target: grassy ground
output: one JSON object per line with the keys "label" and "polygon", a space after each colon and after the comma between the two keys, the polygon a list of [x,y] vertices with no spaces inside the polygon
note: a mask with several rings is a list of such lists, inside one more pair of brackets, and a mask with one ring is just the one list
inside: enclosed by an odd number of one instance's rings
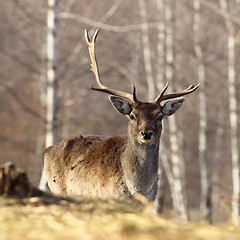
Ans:
{"label": "grassy ground", "polygon": [[117,201],[81,200],[76,204],[61,200],[37,198],[19,199],[6,198],[0,197],[0,240],[38,240],[43,239],[72,240],[79,239],[84,240],[93,239],[100,240],[107,239],[122,240],[126,239],[151,240],[155,239],[172,240],[193,240],[198,239],[225,240],[240,240],[240,231],[229,226],[216,227],[207,225],[187,224],[172,220],[167,220],[152,214],[150,205],[144,206],[138,201],[134,200],[128,201]]}

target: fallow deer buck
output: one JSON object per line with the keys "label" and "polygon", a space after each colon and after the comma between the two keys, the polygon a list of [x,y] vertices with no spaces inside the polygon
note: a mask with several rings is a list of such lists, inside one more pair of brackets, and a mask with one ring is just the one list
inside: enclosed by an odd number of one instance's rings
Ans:
{"label": "fallow deer buck", "polygon": [[168,84],[164,88],[156,99],[152,102],[142,102],[137,99],[134,85],[132,85],[132,94],[108,88],[102,82],[100,78],[95,52],[95,46],[98,30],[95,33],[91,42],[85,29],[85,36],[89,51],[91,62],[91,69],[95,76],[99,88],[90,88],[94,90],[110,94],[112,95],[108,98],[117,111],[129,118],[128,131],[128,135],[115,136],[108,138],[103,138],[96,136],[85,136],[73,137],[56,144],[46,149],[44,156],[44,167],[50,189],[53,193],[67,195],[77,195],[90,197],[111,198],[130,198],[136,193],[141,193],[150,200],[154,200],[157,190],[159,145],[162,128],[162,121],[165,116],[169,116],[175,113],[180,107],[185,100],[182,98],[169,101],[162,105],[161,102],[170,99],[177,98],[195,91],[199,86],[190,85],[187,89],[176,93],[165,94]]}

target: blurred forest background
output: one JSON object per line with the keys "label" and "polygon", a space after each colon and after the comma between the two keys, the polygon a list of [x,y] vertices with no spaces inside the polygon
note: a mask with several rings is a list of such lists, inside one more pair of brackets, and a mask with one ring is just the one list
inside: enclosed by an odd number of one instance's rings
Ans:
{"label": "blurred forest background", "polygon": [[[95,85],[94,75],[90,70],[90,61],[84,37],[84,29],[88,29],[91,36],[96,28],[100,28],[96,49],[101,78],[105,84],[119,90],[131,91],[130,80],[137,88],[137,95],[142,101],[153,100],[167,81],[171,84],[168,91],[183,90],[191,84],[201,83],[200,89],[187,97],[187,101],[177,114],[165,121],[160,154],[164,160],[164,167],[168,181],[171,185],[171,176],[181,178],[188,209],[198,212],[201,200],[201,190],[205,187],[207,195],[206,206],[211,208],[205,215],[210,215],[214,222],[226,220],[231,212],[231,206],[233,186],[233,167],[239,167],[238,141],[240,108],[238,104],[240,84],[240,1],[236,0],[178,0],[107,0],[103,1],[89,0],[63,0],[57,2],[55,24],[55,60],[56,79],[54,87],[56,94],[56,105],[54,119],[55,142],[74,135],[86,134],[111,135],[127,133],[127,119],[119,115],[111,106],[106,95],[88,90],[90,85]],[[38,185],[42,167],[42,153],[45,147],[46,121],[47,57],[47,0],[0,0],[0,120],[1,132],[0,163],[11,161],[26,169],[33,184]],[[166,201],[171,206],[170,196]]]}

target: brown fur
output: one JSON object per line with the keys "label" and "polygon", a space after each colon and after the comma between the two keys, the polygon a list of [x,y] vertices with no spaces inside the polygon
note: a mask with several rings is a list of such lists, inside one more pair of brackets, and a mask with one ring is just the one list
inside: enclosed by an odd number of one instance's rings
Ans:
{"label": "brown fur", "polygon": [[94,136],[90,137],[84,137],[82,136],[70,138],[54,145],[46,149],[44,156],[44,168],[51,191],[57,194],[70,195],[78,195],[90,197],[111,198],[128,198],[139,192],[151,200],[155,198],[157,187],[157,178],[159,146],[160,138],[162,130],[162,117],[167,115],[176,111],[184,100],[175,100],[168,104],[166,108],[156,103],[143,103],[139,102],[131,104],[127,101],[121,98],[111,96],[110,100],[116,109],[121,113],[129,117],[128,135],[124,136],[118,136],[107,138],[102,138]]}
{"label": "brown fur", "polygon": [[[60,194],[72,195],[72,194],[106,198],[109,197],[120,198],[119,193],[114,190],[115,187],[120,184],[122,171],[120,162],[119,161],[119,157],[125,146],[126,142],[126,136],[120,136],[104,139],[104,140],[98,137],[86,137],[80,136],[78,137],[70,138],[46,149],[45,154],[45,159],[51,158],[57,160],[51,163],[51,168],[48,164],[48,161],[44,160],[44,165],[45,171],[51,173],[52,179],[48,178],[48,182],[53,192]],[[76,184],[76,181],[81,189],[76,191],[71,187],[67,187],[67,185]],[[111,183],[109,183],[109,179],[113,179]],[[127,191],[123,187],[122,191]]]}

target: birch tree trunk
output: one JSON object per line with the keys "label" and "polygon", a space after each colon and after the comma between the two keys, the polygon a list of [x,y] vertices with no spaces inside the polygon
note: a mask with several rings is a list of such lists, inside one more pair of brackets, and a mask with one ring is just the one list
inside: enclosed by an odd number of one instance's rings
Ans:
{"label": "birch tree trunk", "polygon": [[[236,82],[235,58],[235,33],[233,24],[229,18],[225,18],[225,22],[228,32],[228,83],[229,99],[230,123],[231,145],[232,171],[233,190],[232,203],[232,220],[235,226],[240,227],[240,160],[238,146],[238,136],[237,111],[237,107]],[[228,12],[228,6],[226,0],[220,0],[220,4],[222,9],[226,12]]]}
{"label": "birch tree trunk", "polygon": [[159,14],[160,16],[162,12],[163,17],[159,19],[158,26],[158,33],[157,52],[157,68],[156,85],[158,90],[161,91],[165,84],[165,41],[165,25],[164,20],[165,22],[164,13],[164,1],[162,0],[157,0],[157,6]]}
{"label": "birch tree trunk", "polygon": [[200,120],[199,131],[199,158],[201,181],[201,192],[200,211],[201,219],[210,222],[212,221],[212,215],[211,192],[211,186],[209,178],[209,160],[207,154],[208,147],[207,138],[207,120],[206,99],[205,90],[206,74],[206,70],[205,66],[203,62],[203,54],[202,49],[200,43],[200,20],[201,22],[200,13],[200,0],[193,0],[194,15],[193,30],[194,35],[193,40],[194,38],[194,47],[195,53],[197,60],[197,70],[198,80],[201,84],[201,87],[199,91],[199,116]]}
{"label": "birch tree trunk", "polygon": [[142,35],[143,49],[144,63],[147,81],[148,87],[148,100],[151,101],[154,99],[155,95],[155,89],[153,75],[152,67],[151,62],[151,58],[150,43],[148,29],[148,23],[147,16],[146,5],[145,0],[138,0],[139,4],[140,14],[142,21]]}
{"label": "birch tree trunk", "polygon": [[[157,66],[156,85],[159,92],[160,92],[164,86],[165,77],[164,76],[165,53],[164,49],[165,37],[165,32],[164,19],[159,18],[158,29],[158,33],[157,54]],[[164,168],[163,163],[164,160],[168,161],[167,158],[166,153],[165,156],[163,151],[162,153],[162,147],[163,143],[162,141],[160,142],[159,153],[158,176],[158,186],[157,195],[155,199],[154,206],[154,213],[158,213],[158,214],[162,212],[164,202],[165,186],[164,176],[163,172]],[[164,4],[163,0],[157,0],[157,6],[159,13],[159,15],[164,12]]]}
{"label": "birch tree trunk", "polygon": [[[176,119],[174,115],[169,118],[170,145],[171,151],[172,170],[173,174],[173,182],[174,186],[171,188],[175,190],[174,195],[176,196],[172,199],[177,201],[173,204],[176,208],[177,212],[181,220],[188,220],[188,216],[186,204],[186,200],[184,183],[185,175],[185,168],[183,159],[181,159],[180,155],[178,134],[176,124]],[[166,43],[166,59],[165,74],[167,82],[173,83],[173,69],[174,65],[173,48],[173,32],[172,28],[173,22],[172,10],[171,7],[170,0],[166,0],[165,5],[165,11],[166,23],[165,27],[166,31],[166,35],[165,39]],[[172,89],[169,90],[172,91]]]}
{"label": "birch tree trunk", "polygon": [[[46,44],[47,54],[47,79],[46,102],[46,127],[45,148],[46,148],[54,144],[55,140],[55,134],[56,102],[55,100],[57,87],[56,81],[56,77],[55,54],[55,39],[56,27],[55,20],[56,8],[57,0],[48,0],[47,23],[47,40]],[[44,170],[42,170],[42,172],[39,187],[42,191],[47,189],[47,182]]]}
{"label": "birch tree trunk", "polygon": [[[151,62],[151,56],[150,43],[148,29],[148,24],[146,6],[145,0],[139,0],[140,15],[142,20],[143,25],[142,32],[143,51],[144,59],[144,63],[147,80],[148,86],[148,100],[151,101],[155,98],[155,88],[153,76],[153,72]],[[154,210],[153,208],[154,213],[159,213],[162,211],[164,194],[164,187],[163,172],[162,165],[159,159],[158,174],[158,190],[156,198],[154,204]],[[160,31],[159,34],[161,34]]]}
{"label": "birch tree trunk", "polygon": [[163,171],[163,166],[162,162],[167,158],[166,154],[162,153],[160,157],[159,155],[158,173],[158,186],[156,198],[155,197],[153,212],[157,214],[160,214],[162,212],[164,203],[165,185],[165,181]]}
{"label": "birch tree trunk", "polygon": [[237,120],[237,104],[236,95],[235,80],[236,82],[235,75],[235,38],[232,34],[228,34],[228,77],[229,103],[230,116],[231,138],[231,143],[232,165],[232,172],[233,188],[232,205],[232,209],[233,213],[232,218],[234,225],[240,227],[240,163],[238,145],[238,136],[237,131],[238,133]]}

